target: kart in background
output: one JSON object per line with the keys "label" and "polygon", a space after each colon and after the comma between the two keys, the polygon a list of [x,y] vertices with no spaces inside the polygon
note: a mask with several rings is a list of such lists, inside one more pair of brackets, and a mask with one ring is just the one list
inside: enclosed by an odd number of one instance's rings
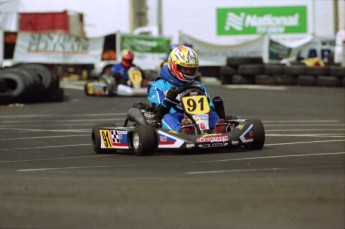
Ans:
{"label": "kart in background", "polygon": [[232,148],[243,147],[249,150],[257,150],[262,149],[265,141],[265,132],[264,127],[261,121],[257,119],[250,120],[246,119],[240,119],[235,116],[226,116],[221,98],[216,96],[213,100],[216,110],[220,117],[226,119],[226,127],[224,133],[213,133],[213,130],[209,128],[209,116],[210,108],[207,97],[200,88],[190,87],[179,92],[178,99],[174,101],[168,101],[173,103],[174,108],[184,112],[185,116],[192,120],[195,131],[194,135],[188,135],[182,132],[161,128],[160,120],[155,119],[157,110],[155,106],[139,103],[129,109],[123,125],[119,126],[113,123],[101,123],[94,126],[92,132],[92,142],[93,148],[96,153],[107,153],[119,151],[123,151],[134,152],[137,156],[151,155],[157,150],[169,150],[174,151],[213,148]]}
{"label": "kart in background", "polygon": [[91,96],[117,96],[115,95],[122,96],[145,96],[147,93],[147,86],[143,78],[142,73],[137,67],[133,67],[128,70],[129,81],[125,84],[117,83],[115,79],[112,75],[108,75],[104,74],[98,80],[88,81],[84,86],[84,91],[86,95]]}

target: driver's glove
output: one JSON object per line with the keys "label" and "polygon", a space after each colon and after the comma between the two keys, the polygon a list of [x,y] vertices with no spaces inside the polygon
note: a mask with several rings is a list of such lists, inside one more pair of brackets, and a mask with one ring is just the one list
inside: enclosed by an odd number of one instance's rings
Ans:
{"label": "driver's glove", "polygon": [[176,87],[172,87],[171,89],[166,92],[166,98],[172,101],[176,101],[175,100],[178,94],[177,89]]}

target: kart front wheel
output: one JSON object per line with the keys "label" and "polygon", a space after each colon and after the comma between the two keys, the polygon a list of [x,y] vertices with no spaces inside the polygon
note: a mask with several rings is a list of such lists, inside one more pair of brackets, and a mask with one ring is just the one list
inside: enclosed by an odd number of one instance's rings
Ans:
{"label": "kart front wheel", "polygon": [[261,150],[265,142],[265,132],[264,127],[261,121],[254,119],[256,120],[252,120],[248,121],[253,125],[253,142],[252,142],[245,144],[245,148],[251,150]]}
{"label": "kart front wheel", "polygon": [[[92,138],[92,146],[94,150],[97,154],[102,154],[109,153],[110,151],[109,149],[107,149],[101,148],[102,142],[100,130],[101,129],[105,127],[116,127],[116,124],[112,123],[101,123],[93,126],[91,138]],[[111,152],[115,153],[116,151],[115,149],[111,149],[111,151]]]}
{"label": "kart front wheel", "polygon": [[145,125],[137,125],[133,131],[132,138],[132,147],[135,154],[135,155],[140,156],[145,156],[152,155],[155,150],[157,146],[157,142],[155,130],[151,126]]}

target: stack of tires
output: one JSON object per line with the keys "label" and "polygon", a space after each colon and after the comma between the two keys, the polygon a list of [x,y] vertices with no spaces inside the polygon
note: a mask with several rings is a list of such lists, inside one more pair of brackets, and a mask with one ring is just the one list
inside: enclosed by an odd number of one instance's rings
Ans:
{"label": "stack of tires", "polygon": [[220,66],[220,80],[222,84],[255,84],[255,75],[262,74],[263,68],[263,61],[262,57],[228,57],[226,61],[226,66]]}
{"label": "stack of tires", "polygon": [[345,67],[337,66],[327,66],[323,67],[313,66],[306,66],[302,64],[295,64],[288,66],[281,64],[264,64],[261,57],[227,57],[226,66],[221,66],[219,76],[222,84],[252,84],[275,85],[290,85],[313,86],[342,87],[341,86],[345,87]]}
{"label": "stack of tires", "polygon": [[59,86],[59,79],[57,75],[51,73],[50,69],[44,65],[38,64],[21,64],[11,68],[0,69],[0,104],[19,103],[44,102],[46,101],[59,102],[63,101],[64,95],[64,91]]}

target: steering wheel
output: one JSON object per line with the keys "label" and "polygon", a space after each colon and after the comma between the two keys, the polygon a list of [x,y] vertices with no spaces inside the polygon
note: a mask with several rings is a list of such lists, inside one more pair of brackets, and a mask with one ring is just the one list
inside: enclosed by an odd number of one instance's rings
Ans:
{"label": "steering wheel", "polygon": [[[189,94],[190,95],[205,95],[205,93],[200,87],[194,86],[187,86],[189,87],[185,87],[177,88],[177,92],[178,96],[176,96],[181,98],[180,99],[185,96]],[[181,100],[177,100],[176,98],[174,100],[170,100],[166,99],[167,102],[171,103],[173,108],[177,111],[183,113],[184,111],[181,106],[181,104],[180,106]]]}

